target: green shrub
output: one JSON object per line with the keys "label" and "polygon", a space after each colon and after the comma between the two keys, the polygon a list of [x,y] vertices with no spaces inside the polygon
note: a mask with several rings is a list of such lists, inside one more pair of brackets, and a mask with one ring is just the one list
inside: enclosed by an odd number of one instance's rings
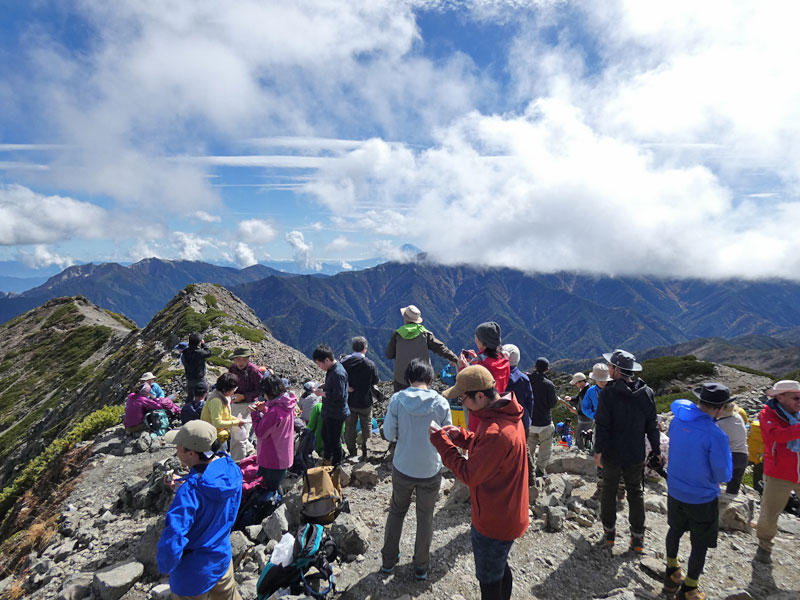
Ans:
{"label": "green shrub", "polygon": [[673,401],[679,399],[688,399],[693,400],[694,396],[689,390],[685,392],[682,392],[659,396],[655,397],[656,405],[656,409],[658,413],[665,413],[670,411],[670,406]]}
{"label": "green shrub", "polygon": [[229,367],[231,363],[231,360],[223,358],[219,356],[213,355],[206,359],[206,363],[212,365],[224,367]]}
{"label": "green shrub", "polygon": [[654,390],[660,390],[664,384],[672,380],[685,378],[700,375],[713,375],[715,366],[709,362],[699,360],[692,355],[684,356],[670,356],[647,360],[642,363],[643,369],[641,376]]}
{"label": "green shrub", "polygon": [[66,326],[77,323],[84,319],[83,315],[79,311],[76,305],[71,301],[61,304],[61,305],[53,311],[44,323],[43,327],[47,328],[56,325]]}
{"label": "green shrub", "polygon": [[219,319],[228,317],[226,312],[215,309],[208,309],[206,313],[199,313],[190,307],[188,307],[180,314],[178,334],[179,338],[183,338],[196,331],[203,332],[216,323]]}
{"label": "green shrub", "polygon": [[118,322],[125,327],[131,330],[137,330],[138,326],[132,320],[125,316],[107,309],[104,309],[107,314],[108,314]]}
{"label": "green shrub", "polygon": [[731,364],[724,364],[727,366],[743,372],[764,377],[769,378],[774,380],[777,379],[775,376],[769,373],[748,367],[739,365]]}
{"label": "green shrub", "polygon": [[266,339],[266,334],[260,330],[239,325],[223,325],[219,327],[221,331],[230,331],[251,342],[260,342]]}
{"label": "green shrub", "polygon": [[213,308],[217,308],[218,306],[218,302],[216,297],[210,294],[205,294],[204,298],[208,306],[209,307]]}

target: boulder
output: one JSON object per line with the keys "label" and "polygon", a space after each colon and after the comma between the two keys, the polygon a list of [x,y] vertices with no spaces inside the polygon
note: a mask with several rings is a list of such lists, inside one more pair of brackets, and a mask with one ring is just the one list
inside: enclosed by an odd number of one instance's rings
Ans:
{"label": "boulder", "polygon": [[375,486],[378,482],[377,470],[375,466],[370,463],[360,463],[354,467],[350,477],[362,487],[370,488]]}
{"label": "boulder", "polygon": [[271,540],[279,540],[285,532],[289,531],[288,511],[285,504],[280,504],[274,512],[263,520],[261,525],[266,539]]}
{"label": "boulder", "polygon": [[556,473],[569,473],[579,475],[594,476],[596,473],[596,466],[592,457],[586,454],[582,454],[555,455],[547,467],[547,472],[551,474]]}
{"label": "boulder", "polygon": [[351,482],[351,475],[349,470],[343,466],[340,467],[339,480],[340,484],[342,488],[349,486]]}
{"label": "boulder", "polygon": [[238,570],[241,563],[247,552],[253,545],[247,538],[243,532],[237,530],[230,533],[230,540],[232,551],[234,570]]}
{"label": "boulder", "polygon": [[146,452],[149,450],[151,443],[151,438],[148,432],[142,432],[139,436],[133,443],[133,447],[135,451],[142,452]]}
{"label": "boulder", "polygon": [[[568,495],[567,485],[563,477],[557,474],[554,474],[547,478],[545,488],[546,493],[556,496],[559,502]],[[570,490],[571,492],[571,485]]]}
{"label": "boulder", "polygon": [[784,513],[779,516],[777,526],[779,531],[795,535],[800,535],[800,520],[795,516]]}
{"label": "boulder", "polygon": [[455,509],[461,509],[463,505],[469,502],[470,498],[469,488],[464,483],[457,479],[456,479],[453,484],[443,507],[448,510]]}
{"label": "boulder", "polygon": [[355,515],[343,513],[337,519],[331,526],[330,534],[338,545],[339,551],[344,557],[365,554],[369,546],[369,531],[365,524]]}
{"label": "boulder", "polygon": [[145,531],[140,537],[134,551],[134,556],[136,560],[142,564],[148,576],[155,578],[161,575],[157,562],[157,545],[164,528],[164,520],[160,518],[154,521]]}
{"label": "boulder", "polygon": [[57,600],[80,600],[89,595],[93,579],[93,575],[89,573],[75,573],[66,577],[61,584],[61,588],[57,596]]}
{"label": "boulder", "polygon": [[260,543],[265,537],[262,525],[258,524],[259,525],[251,525],[244,528],[245,535],[254,543]]}
{"label": "boulder", "polygon": [[639,565],[643,572],[644,572],[655,580],[663,582],[665,575],[666,567],[664,562],[652,557],[645,557],[640,561]]}
{"label": "boulder", "polygon": [[655,512],[661,514],[667,514],[667,501],[665,497],[658,495],[653,494],[645,496],[645,507],[647,511]]}
{"label": "boulder", "polygon": [[754,501],[751,499],[736,499],[725,505],[720,506],[719,524],[720,530],[735,530],[747,533],[752,533],[751,522],[754,516]]}
{"label": "boulder", "polygon": [[92,586],[95,596],[101,600],[117,600],[121,597],[141,578],[144,573],[144,567],[140,562],[131,560],[126,562],[113,565],[95,573]]}
{"label": "boulder", "polygon": [[153,600],[170,600],[171,594],[170,585],[167,583],[155,585],[150,591],[150,598]]}
{"label": "boulder", "polygon": [[283,495],[282,503],[286,508],[286,516],[288,520],[290,528],[294,528],[300,525],[303,521],[301,513],[302,505],[302,494],[300,489],[295,489]]}
{"label": "boulder", "polygon": [[258,577],[247,577],[237,584],[238,591],[243,600],[256,600],[257,596],[257,585]]}
{"label": "boulder", "polygon": [[547,520],[548,526],[555,531],[559,531],[563,528],[567,513],[567,509],[562,506],[554,506],[549,508]]}

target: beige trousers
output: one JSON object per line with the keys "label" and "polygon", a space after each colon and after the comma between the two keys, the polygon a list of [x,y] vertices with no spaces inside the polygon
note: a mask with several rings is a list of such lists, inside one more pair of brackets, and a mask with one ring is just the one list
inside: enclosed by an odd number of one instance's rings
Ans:
{"label": "beige trousers", "polygon": [[225,573],[209,591],[203,594],[195,596],[180,596],[175,594],[171,594],[173,600],[241,600],[234,578],[233,565],[232,561]]}
{"label": "beige trousers", "polygon": [[777,525],[778,519],[786,507],[791,491],[800,494],[800,484],[764,475],[764,488],[761,503],[761,508],[756,531],[759,545],[763,550],[771,551],[773,544],[773,539],[777,532]]}

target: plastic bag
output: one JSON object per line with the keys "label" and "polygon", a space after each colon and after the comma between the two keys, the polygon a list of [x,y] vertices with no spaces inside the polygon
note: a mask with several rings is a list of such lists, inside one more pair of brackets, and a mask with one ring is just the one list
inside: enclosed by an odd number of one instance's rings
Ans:
{"label": "plastic bag", "polygon": [[270,561],[274,564],[286,567],[292,562],[295,542],[295,538],[291,533],[287,532],[282,537],[279,542],[275,547],[271,556]]}
{"label": "plastic bag", "polygon": [[247,438],[247,432],[245,427],[240,427],[236,426],[231,428],[231,437],[233,441],[244,442]]}

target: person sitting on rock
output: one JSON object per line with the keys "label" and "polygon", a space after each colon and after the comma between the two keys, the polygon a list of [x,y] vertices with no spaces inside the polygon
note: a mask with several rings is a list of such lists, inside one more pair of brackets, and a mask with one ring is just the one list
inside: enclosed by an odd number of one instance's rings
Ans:
{"label": "person sitting on rock", "polygon": [[195,386],[192,401],[184,403],[181,409],[181,423],[185,424],[190,421],[201,418],[202,412],[208,393],[208,386],[206,382],[200,381]]}
{"label": "person sitting on rock", "polygon": [[417,525],[413,561],[416,580],[427,579],[430,559],[430,548],[433,536],[433,512],[438,499],[442,476],[442,463],[438,453],[429,440],[428,429],[433,421],[441,427],[452,424],[448,401],[437,392],[429,388],[435,376],[431,363],[414,357],[406,370],[406,379],[410,386],[393,395],[387,408],[383,429],[384,437],[391,442],[397,442],[393,457],[392,476],[392,497],[385,529],[381,573],[390,574],[398,560],[400,538],[404,521],[414,493],[416,493],[416,519]]}
{"label": "person sitting on rock", "polygon": [[294,455],[294,412],[296,397],[292,392],[288,392],[281,378],[275,375],[269,375],[261,380],[260,389],[266,401],[255,401],[251,414],[253,426],[257,439],[257,447],[258,473],[261,478],[261,486],[269,490],[278,490],[288,468],[292,466]]}
{"label": "person sitting on rock", "polygon": [[163,409],[171,413],[176,408],[174,404],[166,398],[158,399],[152,399],[149,397],[150,393],[150,386],[146,383],[138,383],[134,391],[127,396],[123,422],[127,432],[132,433],[140,432],[146,430],[145,418],[146,414],[154,410]]}
{"label": "person sitting on rock", "polygon": [[773,545],[773,539],[777,532],[778,518],[783,511],[792,492],[800,493],[800,382],[793,380],[782,380],[777,382],[766,392],[770,398],[761,411],[758,419],[764,446],[764,458],[763,463],[764,483],[760,513],[757,525],[758,548],[755,557],[760,562],[771,563],[771,553]]}
{"label": "person sitting on rock", "polygon": [[315,405],[320,402],[320,398],[314,392],[319,386],[318,382],[308,381],[303,386],[303,392],[298,401],[298,406],[300,410],[300,417],[305,423],[309,423],[311,412]]}
{"label": "person sitting on rock", "polygon": [[[708,548],[716,548],[717,542],[719,511],[718,506],[719,484],[730,480],[732,471],[731,454],[726,434],[713,422],[722,412],[725,405],[731,402],[729,389],[720,383],[706,383],[692,390],[698,400],[697,405],[686,399],[675,400],[671,406],[674,417],[669,427],[670,453],[667,471],[668,499],[668,530],[666,538],[666,568],[663,592],[671,596],[676,593],[679,600],[702,600],[707,597],[698,587]],[[686,531],[690,532],[691,548],[686,578],[682,577],[678,559],[680,539]]]}
{"label": "person sitting on rock", "polygon": [[156,378],[153,373],[148,371],[142,375],[139,381],[142,383],[147,383],[150,387],[150,398],[155,399],[161,398],[165,397],[165,394],[161,387],[156,383]]}
{"label": "person sitting on rock", "polygon": [[[166,513],[165,526],[157,545],[157,562],[160,572],[169,575],[169,583],[173,598],[203,598],[209,600],[241,600],[234,578],[230,532],[236,520],[242,493],[242,472],[228,455],[219,451],[220,445],[215,427],[201,420],[193,420],[165,435],[165,442],[177,444],[177,456],[182,464],[190,469]],[[167,484],[174,489],[177,481],[174,476]]]}
{"label": "person sitting on rock", "polygon": [[216,427],[220,441],[224,443],[230,439],[232,427],[243,427],[244,419],[232,416],[230,408],[230,400],[237,388],[238,383],[235,374],[225,373],[217,379],[215,388],[208,396],[201,412],[201,419]]}

